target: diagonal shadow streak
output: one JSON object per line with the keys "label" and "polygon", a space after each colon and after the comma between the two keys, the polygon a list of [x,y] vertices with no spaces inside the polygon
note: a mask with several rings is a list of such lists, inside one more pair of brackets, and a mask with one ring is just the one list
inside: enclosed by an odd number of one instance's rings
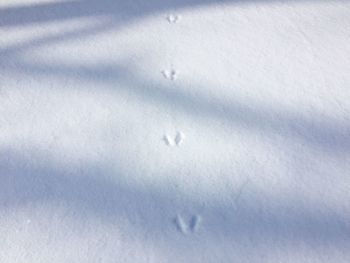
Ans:
{"label": "diagonal shadow streak", "polygon": [[179,0],[175,1],[169,0],[157,0],[143,1],[139,0],[133,1],[109,0],[82,0],[78,1],[70,0],[66,1],[36,4],[25,6],[6,7],[0,8],[0,27],[4,26],[8,27],[13,26],[23,26],[40,23],[77,18],[97,16],[109,16],[115,19],[123,18],[132,19],[153,13],[181,8],[191,7],[229,2],[238,2],[241,4],[255,1],[229,0]]}
{"label": "diagonal shadow streak", "polygon": [[108,21],[101,23],[96,23],[96,24],[77,29],[67,31],[54,34],[46,35],[42,37],[38,37],[15,44],[11,44],[11,45],[0,48],[0,56],[2,59],[2,61],[7,60],[14,60],[18,59],[21,52],[25,52],[33,48],[36,49],[40,48],[40,47],[52,44],[57,44],[61,42],[66,42],[70,40],[78,39],[82,39],[86,37],[103,33],[117,26],[110,21]]}
{"label": "diagonal shadow streak", "polygon": [[[37,167],[21,156],[10,151],[4,153],[0,163],[0,178],[4,183],[0,185],[0,205],[2,209],[25,205],[31,202],[40,203],[54,201],[63,202],[79,214],[97,216],[109,222],[116,222],[121,217],[125,217],[139,230],[150,229],[154,235],[162,235],[154,221],[164,221],[164,210],[168,217],[172,217],[175,195],[180,194],[160,190],[153,187],[142,189],[107,179],[103,174],[118,173],[90,166],[79,172],[79,168],[65,168],[49,163]],[[32,64],[20,61],[15,68],[0,66],[5,70],[17,70],[32,74],[56,76],[66,78],[74,78],[78,76],[83,80],[106,84],[115,87],[115,83],[123,83],[116,89],[126,89],[146,102],[173,105],[174,109],[202,118],[210,116],[213,121],[219,119],[245,128],[249,131],[266,131],[287,138],[292,138],[331,153],[348,153],[350,148],[350,126],[328,120],[316,121],[288,112],[266,108],[250,107],[237,101],[225,103],[183,93],[173,90],[152,81],[137,77],[127,67],[112,63],[95,66],[82,66]],[[262,241],[267,237],[276,240],[306,241],[315,244],[325,242],[335,246],[349,245],[350,231],[344,219],[334,214],[320,214],[315,210],[302,207],[293,208],[292,204],[285,204],[286,210],[292,210],[292,214],[277,209],[267,212],[259,206],[259,200],[250,200],[250,204],[237,215],[219,216],[235,208],[229,204],[214,203],[205,207],[206,213],[217,215],[217,224],[212,224],[210,239],[215,240],[217,234],[223,234],[227,241],[249,237]],[[94,5],[83,8],[84,3],[95,3],[99,1],[68,1],[64,3],[46,4],[40,7],[4,9],[0,10],[0,25],[15,26],[25,24],[72,18],[72,14],[65,16],[65,11],[71,7],[74,17],[97,15],[113,15],[113,8],[108,8],[111,1],[104,1],[107,5],[93,10]],[[58,41],[62,36],[58,35],[48,39],[36,40],[32,43],[27,43],[8,50],[3,54],[15,54],[17,47],[20,52],[28,47]],[[102,28],[96,27],[96,31],[82,31],[80,36],[99,32]],[[186,206],[197,207],[201,205],[192,200]],[[136,16],[139,11],[131,8],[129,15]],[[66,37],[75,37],[73,33]],[[204,1],[191,1],[195,3]]]}
{"label": "diagonal shadow streak", "polygon": [[73,214],[79,218],[79,213],[83,216],[96,216],[109,223],[118,224],[118,219],[126,218],[134,228],[140,231],[148,231],[157,237],[163,236],[163,231],[159,229],[158,222],[162,222],[176,230],[171,224],[171,219],[174,215],[174,208],[183,206],[195,210],[199,208],[203,211],[204,215],[211,216],[210,228],[206,232],[208,241],[214,242],[217,237],[224,236],[226,242],[243,240],[248,237],[254,240],[277,242],[281,240],[293,242],[306,242],[316,246],[325,243],[339,248],[350,244],[350,229],[346,223],[348,219],[329,211],[320,213],[317,208],[306,207],[291,200],[278,208],[272,204],[277,201],[270,198],[263,201],[252,199],[237,211],[234,204],[234,197],[231,202],[219,203],[211,202],[204,205],[188,199],[185,203],[176,204],[175,200],[183,193],[170,190],[164,184],[163,189],[150,185],[143,188],[117,181],[121,173],[106,170],[101,165],[97,166],[82,164],[83,170],[79,167],[61,167],[49,162],[41,163],[40,160],[46,160],[37,153],[29,159],[11,150],[2,151],[0,162],[0,173],[1,177],[0,192],[0,211],[35,203],[40,204],[48,203],[53,205],[58,203],[65,205],[68,210],[74,210]]}
{"label": "diagonal shadow streak", "polygon": [[[124,22],[128,20],[132,20],[136,18],[164,11],[171,11],[182,8],[187,8],[199,6],[230,3],[248,4],[253,4],[257,2],[284,2],[276,0],[175,0],[151,0],[147,1],[137,0],[132,1],[110,0],[80,0],[78,1],[70,0],[55,2],[36,4],[24,6],[4,7],[0,8],[0,27],[3,26],[9,27],[14,26],[26,26],[31,24],[35,24],[70,19],[97,16],[108,16],[117,20],[123,18]],[[288,0],[287,1],[301,2],[313,1],[324,2],[328,0]],[[339,0],[346,2],[349,0]]]}
{"label": "diagonal shadow streak", "polygon": [[23,62],[13,68],[4,65],[4,69],[18,71],[22,71],[26,74],[36,74],[46,76],[55,76],[63,79],[68,78],[74,79],[79,78],[90,83],[97,83],[107,85],[113,89],[118,90],[125,89],[130,92],[135,96],[140,98],[147,103],[156,103],[160,105],[171,106],[174,110],[202,118],[210,118],[214,121],[220,120],[227,124],[242,128],[249,132],[253,131],[257,133],[266,132],[273,134],[285,139],[293,139],[300,142],[304,145],[316,148],[321,150],[326,154],[337,154],[348,153],[350,150],[350,125],[320,117],[315,114],[312,118],[308,118],[296,113],[256,105],[248,106],[232,99],[228,102],[213,99],[197,94],[193,95],[179,91],[182,89],[170,89],[163,84],[157,83],[137,75],[129,70],[134,67],[125,61],[120,64],[115,63],[94,65],[90,66],[82,65],[72,65],[34,64]]}
{"label": "diagonal shadow streak", "polygon": [[[27,26],[33,24],[41,24],[47,22],[70,20],[77,18],[96,17],[101,17],[108,18],[110,21],[107,27],[96,26],[92,28],[90,32],[85,29],[75,35],[69,32],[46,37],[36,39],[20,44],[15,44],[11,46],[0,49],[0,56],[7,56],[11,53],[15,53],[26,50],[32,47],[36,48],[42,45],[52,43],[56,41],[63,41],[75,38],[92,35],[103,32],[109,28],[114,27],[120,27],[124,24],[131,24],[135,19],[140,19],[144,16],[158,12],[167,11],[173,11],[181,8],[230,3],[247,4],[257,2],[275,2],[279,0],[246,0],[189,0],[166,1],[162,0],[142,1],[122,1],[104,0],[100,1],[94,0],[67,0],[62,2],[55,2],[36,4],[24,6],[4,7],[0,8],[0,27],[23,26]],[[314,0],[303,0],[303,2],[308,1],[316,1]],[[290,1],[302,1],[300,0],[287,0]],[[327,0],[316,0],[320,2]],[[342,0],[345,2],[349,0]]]}
{"label": "diagonal shadow streak", "polygon": [[36,24],[40,23],[57,21],[78,18],[97,16],[112,16],[116,19],[121,15],[131,15],[132,11],[130,8],[125,8],[129,5],[122,3],[125,1],[110,1],[106,0],[98,1],[83,0],[79,1],[71,1],[56,2],[36,4],[25,6],[5,7],[0,9],[0,26],[27,26],[31,24]]}

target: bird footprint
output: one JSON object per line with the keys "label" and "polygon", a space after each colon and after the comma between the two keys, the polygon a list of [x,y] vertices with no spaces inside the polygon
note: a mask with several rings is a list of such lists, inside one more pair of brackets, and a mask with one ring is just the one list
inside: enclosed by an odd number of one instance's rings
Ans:
{"label": "bird footprint", "polygon": [[176,79],[178,74],[177,71],[176,71],[173,69],[169,70],[163,70],[161,73],[163,74],[164,78],[168,79],[173,81],[174,80]]}
{"label": "bird footprint", "polygon": [[177,23],[181,18],[181,16],[179,15],[175,15],[171,14],[167,16],[166,19],[167,19],[169,23]]}
{"label": "bird footprint", "polygon": [[175,217],[175,222],[178,229],[178,230],[184,234],[193,233],[197,231],[201,221],[202,220],[200,216],[199,215],[195,215],[191,217],[190,221],[187,224],[184,218],[180,215],[177,215],[176,219]]}
{"label": "bird footprint", "polygon": [[167,135],[164,136],[164,140],[167,145],[170,146],[176,146],[174,145],[178,146],[181,145],[181,144],[183,141],[185,137],[183,133],[181,132],[177,132],[176,136],[173,139],[171,136]]}

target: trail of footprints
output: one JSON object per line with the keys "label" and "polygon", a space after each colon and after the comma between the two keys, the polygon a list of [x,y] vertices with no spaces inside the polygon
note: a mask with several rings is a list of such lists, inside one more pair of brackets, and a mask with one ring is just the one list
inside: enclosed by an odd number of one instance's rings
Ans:
{"label": "trail of footprints", "polygon": [[[188,234],[197,232],[202,221],[202,217],[199,215],[194,215],[190,218],[186,220],[183,216],[177,215],[174,222],[178,230],[182,233],[187,235]],[[178,131],[175,136],[173,136],[166,134],[164,135],[163,139],[166,145],[173,147],[174,146],[179,146],[183,143],[185,136],[182,131]],[[178,76],[178,71],[173,68],[168,69],[161,70],[161,73],[165,79],[172,81],[176,80]],[[180,15],[169,14],[166,18],[169,23],[174,24],[180,21],[181,17]]]}
{"label": "trail of footprints", "polygon": [[[165,69],[161,71],[161,72],[164,78],[169,79],[167,80],[172,80],[172,81],[176,80],[178,73],[175,69],[172,68],[167,70]],[[166,16],[166,18],[168,22],[173,24],[178,22],[179,20],[180,22],[181,17],[180,15],[170,14]]]}
{"label": "trail of footprints", "polygon": [[[168,134],[164,135],[163,139],[167,146],[180,146],[183,141],[185,137],[183,133],[178,131],[174,138]],[[178,75],[178,71],[173,68],[169,68],[171,69],[165,69],[161,71],[162,74],[164,78],[172,81],[176,80]],[[175,15],[171,14],[166,17],[169,23],[177,23],[181,18],[181,16],[179,15]]]}

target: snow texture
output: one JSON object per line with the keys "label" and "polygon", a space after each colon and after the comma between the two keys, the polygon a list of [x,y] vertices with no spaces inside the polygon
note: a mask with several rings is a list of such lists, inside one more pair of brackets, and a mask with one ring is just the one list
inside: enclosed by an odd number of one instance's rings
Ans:
{"label": "snow texture", "polygon": [[129,0],[0,0],[0,263],[124,262],[263,263],[349,263],[350,256],[350,1],[312,0]]}

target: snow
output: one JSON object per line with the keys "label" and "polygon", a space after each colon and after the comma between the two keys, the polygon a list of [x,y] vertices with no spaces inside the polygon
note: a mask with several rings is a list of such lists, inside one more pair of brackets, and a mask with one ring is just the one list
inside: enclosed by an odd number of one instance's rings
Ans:
{"label": "snow", "polygon": [[272,262],[350,262],[350,1],[297,0],[281,1],[257,0],[152,0],[148,1],[76,0],[1,0],[0,5],[0,262],[214,262]]}

